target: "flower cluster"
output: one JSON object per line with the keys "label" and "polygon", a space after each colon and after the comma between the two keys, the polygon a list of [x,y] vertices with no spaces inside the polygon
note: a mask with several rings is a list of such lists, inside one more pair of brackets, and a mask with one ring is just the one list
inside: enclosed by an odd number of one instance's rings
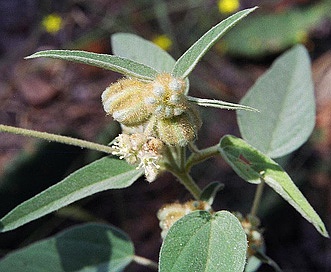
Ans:
{"label": "flower cluster", "polygon": [[239,220],[247,236],[248,243],[247,256],[248,257],[255,255],[255,254],[258,250],[262,249],[264,245],[264,241],[262,233],[262,231],[259,227],[260,225],[260,221],[257,217],[248,215],[249,216],[244,217],[241,213],[236,213],[235,215]]}
{"label": "flower cluster", "polygon": [[201,122],[199,114],[196,108],[187,99],[185,93],[186,89],[186,85],[184,80],[174,77],[168,73],[158,74],[154,81],[148,82],[133,78],[124,78],[109,86],[102,94],[102,100],[105,111],[113,116],[113,118],[123,125],[130,128],[143,127],[143,133],[147,136],[158,138],[166,144],[184,146],[196,139],[198,130],[201,126]]}
{"label": "flower cluster", "polygon": [[157,216],[160,221],[159,225],[162,230],[161,235],[162,238],[164,239],[170,228],[175,222],[184,216],[194,211],[198,210],[202,210],[211,212],[212,210],[211,206],[206,202],[204,201],[196,201],[192,200],[184,203],[183,204],[177,203],[166,204],[160,208],[157,214]]}
{"label": "flower cluster", "polygon": [[130,164],[135,165],[136,163],[138,169],[140,168],[144,169],[147,181],[151,182],[155,180],[157,176],[160,171],[160,163],[162,156],[163,142],[157,139],[152,137],[148,137],[143,134],[134,134],[130,135],[124,134],[120,134],[114,141],[112,147],[114,148],[113,155],[119,156],[120,159],[124,159]]}

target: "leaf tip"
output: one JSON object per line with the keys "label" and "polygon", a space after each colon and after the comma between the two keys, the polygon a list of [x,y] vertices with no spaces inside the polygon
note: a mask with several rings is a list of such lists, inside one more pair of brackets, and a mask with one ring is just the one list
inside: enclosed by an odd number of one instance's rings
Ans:
{"label": "leaf tip", "polygon": [[323,236],[326,238],[330,238],[329,234],[324,225],[324,224],[321,226],[319,226],[318,230],[321,234]]}
{"label": "leaf tip", "polygon": [[254,11],[259,8],[259,6],[255,6],[249,9],[250,10],[252,11],[250,12]]}
{"label": "leaf tip", "polygon": [[24,57],[24,59],[29,59],[36,58],[35,53],[34,54]]}
{"label": "leaf tip", "polygon": [[253,107],[244,105],[239,105],[243,108],[238,108],[235,110],[244,110],[253,112],[260,113],[261,111]]}

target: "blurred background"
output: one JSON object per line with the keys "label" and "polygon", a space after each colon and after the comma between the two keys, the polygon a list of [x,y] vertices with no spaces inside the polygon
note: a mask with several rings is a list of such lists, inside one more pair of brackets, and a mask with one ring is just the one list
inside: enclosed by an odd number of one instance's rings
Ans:
{"label": "blurred background", "polygon": [[[152,41],[170,53],[176,59],[209,28],[238,10],[258,5],[259,9],[236,26],[209,51],[190,76],[191,95],[237,102],[280,54],[297,43],[305,44],[311,55],[317,105],[316,129],[309,140],[302,148],[280,161],[331,231],[331,0],[219,0],[176,0],[172,1],[152,0],[90,0],[0,0],[0,123],[9,125],[72,136],[107,144],[120,132],[118,125],[103,111],[100,96],[104,89],[122,75],[88,66],[49,59],[24,60],[25,57],[39,50],[52,49],[76,49],[102,53],[111,53],[110,36],[117,32],[130,32]],[[151,184],[142,179],[127,189],[103,192],[85,199],[11,232],[0,235],[0,258],[11,251],[56,233],[70,226],[89,221],[106,222],[121,228],[128,233],[134,242],[137,254],[157,261],[161,240],[156,212],[164,204],[178,200],[182,202],[191,198],[188,193],[170,174],[166,174]],[[98,153],[55,143],[47,143],[24,137],[0,133],[0,218],[20,203],[62,179],[70,173],[102,155]],[[266,241],[267,255],[276,261],[284,271],[331,272],[331,242],[323,237],[291,207],[273,192],[266,189],[259,213]],[[221,158],[215,158],[193,168],[193,175],[201,188],[213,181],[221,181],[226,187],[219,193],[214,205],[215,210],[225,209],[249,213],[256,187],[241,180]],[[216,144],[225,133],[240,136],[234,112],[211,109],[201,109],[204,123],[197,144],[201,148]],[[132,264],[126,271],[151,271],[146,268]],[[264,264],[258,271],[274,271]]]}

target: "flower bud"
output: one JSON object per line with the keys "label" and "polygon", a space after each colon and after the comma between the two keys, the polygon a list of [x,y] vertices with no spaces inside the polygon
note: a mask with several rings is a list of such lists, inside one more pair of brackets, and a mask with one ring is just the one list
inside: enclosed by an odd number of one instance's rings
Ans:
{"label": "flower bud", "polygon": [[104,108],[107,113],[112,115],[115,120],[126,126],[137,126],[145,122],[149,119],[150,113],[144,101],[147,95],[147,89],[148,83],[145,83],[136,79],[127,79],[122,79],[115,83],[111,85],[103,92],[102,97],[102,101]]}
{"label": "flower bud", "polygon": [[198,111],[192,106],[183,113],[181,115],[166,119],[160,119],[156,116],[152,116],[149,121],[145,129],[145,134],[158,138],[166,144],[169,145],[173,145],[186,146],[190,142],[196,139],[198,131],[201,126],[201,120]]}

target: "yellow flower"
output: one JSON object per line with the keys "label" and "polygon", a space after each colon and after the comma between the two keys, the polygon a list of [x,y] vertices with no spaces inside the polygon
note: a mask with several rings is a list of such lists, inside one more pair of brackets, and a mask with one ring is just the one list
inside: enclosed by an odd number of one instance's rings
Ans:
{"label": "yellow flower", "polygon": [[303,31],[297,31],[299,32],[295,33],[295,42],[302,43],[307,43],[309,40],[309,36],[307,32]]}
{"label": "yellow flower", "polygon": [[58,15],[54,13],[48,15],[43,18],[42,23],[43,28],[49,33],[54,34],[58,32],[61,29],[62,25],[62,18]]}
{"label": "yellow flower", "polygon": [[170,50],[172,45],[172,41],[168,36],[164,34],[165,35],[158,35],[152,39],[152,42],[161,48],[166,51]]}
{"label": "yellow flower", "polygon": [[232,13],[238,10],[240,6],[240,1],[238,0],[219,0],[218,3],[218,8],[220,13],[222,13],[227,14]]}

